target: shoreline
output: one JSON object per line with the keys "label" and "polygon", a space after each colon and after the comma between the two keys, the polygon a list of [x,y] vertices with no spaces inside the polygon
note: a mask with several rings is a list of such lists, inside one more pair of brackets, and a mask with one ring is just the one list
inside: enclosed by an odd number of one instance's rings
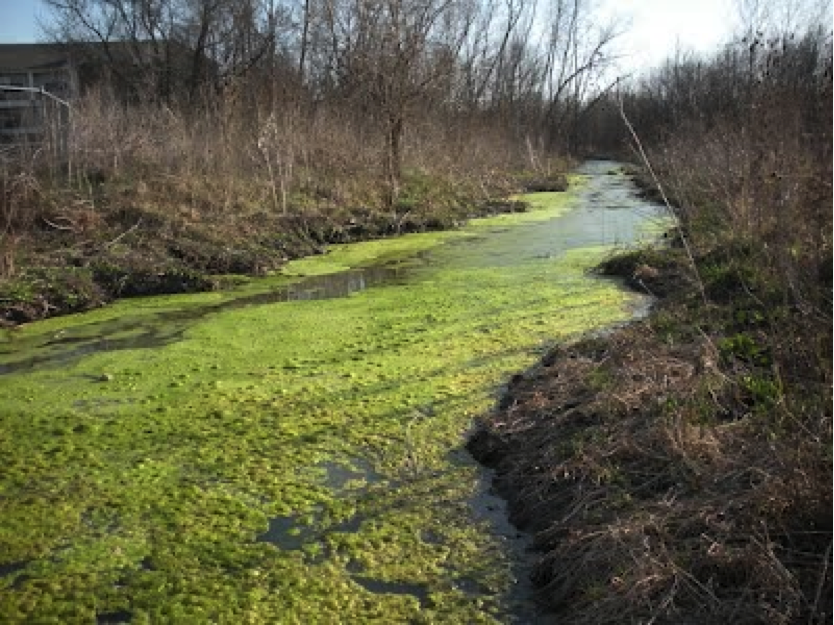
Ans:
{"label": "shoreline", "polygon": [[[0,281],[0,328],[95,309],[120,299],[153,295],[167,295],[212,291],[252,279],[272,275],[290,261],[326,253],[329,245],[383,239],[410,233],[453,230],[476,218],[529,210],[524,204],[508,197],[502,198],[454,200],[447,206],[400,213],[358,208],[333,211],[307,211],[286,215],[258,214],[251,224],[245,215],[229,223],[186,223],[181,215],[144,211],[136,207],[110,208],[100,214],[82,216],[93,221],[90,227],[64,227],[49,221],[25,235],[28,248],[17,265],[15,275]],[[546,181],[519,182],[519,189],[542,188],[564,192],[569,188],[569,175],[558,174]]]}
{"label": "shoreline", "polygon": [[814,614],[830,614],[830,598],[810,603],[821,581],[791,554],[798,543],[810,554],[830,553],[831,509],[830,493],[808,491],[812,469],[825,481],[825,466],[799,469],[789,463],[807,446],[800,433],[766,434],[758,414],[768,406],[766,398],[738,395],[749,377],[737,367],[731,345],[713,321],[720,313],[705,310],[682,250],[673,245],[659,250],[638,250],[613,257],[599,268],[599,273],[621,277],[631,288],[650,292],[658,298],[649,315],[600,336],[591,335],[551,349],[535,366],[513,377],[497,407],[478,421],[466,446],[476,460],[495,472],[494,490],[507,501],[512,524],[531,535],[539,558],[530,575],[541,606],[564,623],[678,622],[785,622],[773,616],[780,613],[807,623]]}

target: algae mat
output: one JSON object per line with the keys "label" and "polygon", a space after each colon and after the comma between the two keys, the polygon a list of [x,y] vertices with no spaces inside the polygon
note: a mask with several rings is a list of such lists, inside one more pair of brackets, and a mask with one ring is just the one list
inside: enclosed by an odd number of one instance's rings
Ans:
{"label": "algae mat", "polygon": [[0,347],[0,615],[2,622],[108,623],[509,622],[518,617],[511,558],[504,541],[472,505],[482,474],[460,448],[472,417],[489,409],[502,380],[531,364],[549,341],[629,318],[636,297],[585,273],[611,243],[631,241],[650,215],[629,194],[628,184],[602,164],[588,166],[572,192],[530,196],[531,212],[480,220],[457,232],[419,235],[336,248],[326,255],[289,264],[286,275],[250,283],[233,292],[124,301],[88,314],[50,320],[7,332]]}

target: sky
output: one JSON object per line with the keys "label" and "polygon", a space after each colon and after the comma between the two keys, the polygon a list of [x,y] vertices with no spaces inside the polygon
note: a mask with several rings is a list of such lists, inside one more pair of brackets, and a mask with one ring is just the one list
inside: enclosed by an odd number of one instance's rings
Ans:
{"label": "sky", "polygon": [[37,40],[39,36],[36,19],[38,14],[43,14],[43,9],[40,0],[0,0],[0,43],[29,43]]}
{"label": "sky", "polygon": [[621,64],[625,68],[646,68],[660,65],[677,50],[710,53],[730,39],[737,16],[734,0],[602,0],[602,12],[621,23],[625,31],[616,43],[625,56]]}
{"label": "sky", "polygon": [[[696,51],[709,51],[728,38],[734,21],[733,0],[600,0],[601,7],[606,15],[619,17],[629,30],[619,39],[618,46],[626,56],[621,63],[624,68],[644,68],[658,65],[680,45],[683,49],[692,49]],[[0,0],[0,43],[22,43],[36,41],[40,35],[37,25],[37,16],[44,17],[45,13],[40,0]]]}

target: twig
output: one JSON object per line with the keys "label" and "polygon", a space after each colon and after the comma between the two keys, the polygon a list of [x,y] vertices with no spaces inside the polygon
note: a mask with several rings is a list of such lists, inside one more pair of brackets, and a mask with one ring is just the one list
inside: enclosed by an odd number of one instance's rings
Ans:
{"label": "twig", "polygon": [[653,609],[653,613],[646,625],[654,625],[655,622],[673,602],[678,590],[679,583],[676,577],[672,581],[672,586],[666,594],[658,607]]}
{"label": "twig", "polygon": [[[68,226],[63,226],[55,223],[44,217],[41,219],[48,225],[58,230],[67,231],[75,231],[75,229],[72,225]],[[67,218],[62,218],[68,220],[66,221],[71,221]]]}
{"label": "twig", "polygon": [[138,228],[141,223],[141,216],[134,225],[124,232],[109,242],[103,245],[101,249],[105,250],[114,245],[123,238]]}
{"label": "twig", "polygon": [[622,95],[618,93],[618,101],[619,113],[630,133],[638,149],[641,158],[656,186],[659,192],[669,214],[677,226],[685,249],[697,282],[701,296],[705,304],[707,303],[707,298],[703,282],[700,277],[688,239],[684,231],[680,226],[680,219],[673,209],[664,189],[657,176],[645,151],[641,141],[636,131],[625,113]]}
{"label": "twig", "polygon": [[400,235],[401,231],[402,224],[406,218],[410,215],[411,211],[410,209],[409,209],[397,219],[396,228],[398,235],[399,233]]}
{"label": "twig", "polygon": [[811,616],[813,617],[817,615],[818,608],[822,595],[828,573],[829,562],[831,558],[832,546],[832,541],[829,542],[824,558],[824,564],[822,573],[819,579],[816,591],[814,603],[812,607]]}
{"label": "twig", "polygon": [[656,296],[654,292],[646,285],[642,279],[638,278],[637,277],[636,281],[647,293],[650,297],[656,298]]}

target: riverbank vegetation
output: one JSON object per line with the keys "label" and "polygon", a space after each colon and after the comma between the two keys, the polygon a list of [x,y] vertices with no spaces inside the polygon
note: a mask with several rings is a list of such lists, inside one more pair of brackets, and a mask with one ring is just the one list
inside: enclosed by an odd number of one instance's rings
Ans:
{"label": "riverbank vegetation", "polygon": [[634,287],[662,297],[650,318],[614,333],[555,348],[534,371],[516,379],[502,405],[469,443],[473,454],[498,469],[498,485],[511,499],[515,521],[534,532],[543,557],[533,572],[544,602],[569,623],[655,622],[822,623],[831,620],[832,468],[831,272],[832,86],[830,33],[814,28],[804,33],[751,32],[710,59],[683,57],[671,61],[635,88],[607,102],[609,124],[624,113],[637,132],[655,176],[640,174],[645,192],[672,203],[681,228],[670,249],[633,251],[602,264],[602,273],[624,276]]}
{"label": "riverbank vegetation", "polygon": [[[549,174],[533,176],[502,161],[506,150],[486,137],[467,143],[467,149],[486,154],[483,163],[440,158],[441,145],[417,150],[404,173],[397,201],[390,206],[384,199],[386,185],[377,177],[376,147],[363,145],[361,132],[340,123],[338,117],[319,112],[314,119],[284,119],[278,128],[274,119],[246,122],[252,110],[206,111],[193,115],[151,104],[122,109],[99,93],[90,93],[74,109],[72,175],[50,169],[49,156],[34,149],[21,160],[3,162],[3,218],[2,309],[5,322],[14,323],[94,307],[118,297],[215,289],[227,274],[264,275],[281,267],[288,259],[324,252],[328,245],[418,231],[449,229],[474,216],[521,209],[505,198],[540,176],[564,188],[565,160],[553,159]],[[278,154],[292,140],[291,155]]]}
{"label": "riverbank vegetation", "polygon": [[512,191],[564,189],[573,124],[596,91],[595,83],[606,65],[614,28],[592,29],[592,10],[588,2],[556,2],[545,17],[554,34],[533,38],[533,2],[515,0],[506,4],[387,0],[372,7],[361,1],[343,0],[322,7],[258,0],[198,2],[48,1],[50,34],[77,63],[82,98],[72,101],[68,124],[58,112],[43,142],[0,153],[0,281],[4,319],[13,323],[97,305],[116,296],[209,289],[216,274],[269,272],[291,258],[322,251],[327,244],[420,230],[450,228],[471,216],[518,208],[505,200]]}
{"label": "riverbank vegetation", "polygon": [[[510,0],[503,4],[389,0],[375,4],[342,0],[320,7],[237,0],[197,3],[52,1],[56,39],[77,44],[91,39],[135,51],[130,76],[105,53],[99,65],[106,80],[73,105],[69,132],[0,159],[0,297],[5,321],[13,323],[92,306],[121,295],[210,289],[227,274],[266,274],[290,258],[323,251],[331,243],[455,225],[472,215],[519,208],[506,200],[517,189],[559,187],[571,157],[603,153],[632,159],[644,192],[669,205],[679,223],[669,248],[636,250],[612,259],[600,269],[661,298],[650,318],[623,330],[554,349],[537,368],[514,381],[504,402],[482,425],[469,447],[481,460],[494,465],[520,525],[534,531],[543,556],[534,573],[543,601],[566,622],[827,622],[831,617],[832,72],[831,32],[817,27],[772,26],[752,15],[745,31],[709,58],[681,54],[643,79],[605,81],[615,28],[594,28],[588,3],[557,1],[536,30],[532,3]],[[170,62],[182,46],[194,52],[184,68]]]}

